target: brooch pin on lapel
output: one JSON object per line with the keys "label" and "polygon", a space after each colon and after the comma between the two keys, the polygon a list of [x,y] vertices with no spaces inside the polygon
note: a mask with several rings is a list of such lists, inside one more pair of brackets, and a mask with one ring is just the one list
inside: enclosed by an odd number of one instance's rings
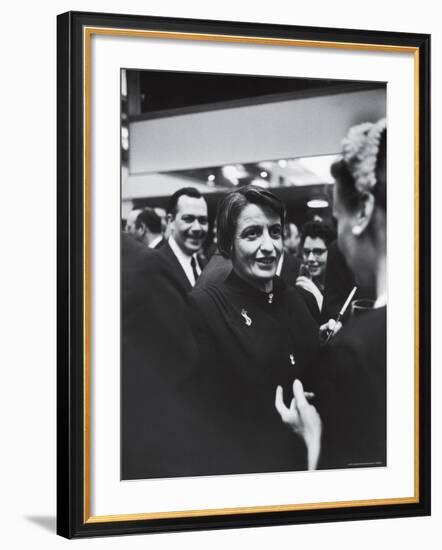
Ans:
{"label": "brooch pin on lapel", "polygon": [[251,326],[252,324],[252,320],[248,315],[246,310],[244,309],[241,310],[241,315],[244,319],[247,326]]}

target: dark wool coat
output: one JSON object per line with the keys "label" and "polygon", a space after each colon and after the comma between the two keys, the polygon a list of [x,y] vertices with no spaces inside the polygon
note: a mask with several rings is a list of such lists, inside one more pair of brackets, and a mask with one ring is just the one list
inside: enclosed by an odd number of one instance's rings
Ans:
{"label": "dark wool coat", "polygon": [[205,449],[204,460],[200,465],[202,472],[208,474],[288,471],[306,468],[306,453],[302,442],[282,423],[274,405],[276,385],[283,384],[287,401],[294,378],[303,376],[318,359],[318,328],[304,302],[295,290],[275,276],[273,293],[266,293],[256,290],[232,272],[223,283],[194,290],[189,296],[199,360],[191,377],[190,386],[195,393],[194,401],[201,409],[206,421]]}

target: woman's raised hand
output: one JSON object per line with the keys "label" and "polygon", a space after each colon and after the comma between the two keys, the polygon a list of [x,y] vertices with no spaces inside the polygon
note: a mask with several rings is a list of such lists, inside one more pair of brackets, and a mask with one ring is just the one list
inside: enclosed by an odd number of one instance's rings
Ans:
{"label": "woman's raised hand", "polygon": [[308,402],[305,395],[302,383],[297,378],[293,384],[293,397],[289,407],[285,406],[283,395],[283,389],[280,385],[276,388],[275,403],[275,407],[284,423],[290,426],[296,434],[303,438],[307,448],[308,458],[308,470],[315,470],[319,461],[322,427],[322,421],[315,407]]}

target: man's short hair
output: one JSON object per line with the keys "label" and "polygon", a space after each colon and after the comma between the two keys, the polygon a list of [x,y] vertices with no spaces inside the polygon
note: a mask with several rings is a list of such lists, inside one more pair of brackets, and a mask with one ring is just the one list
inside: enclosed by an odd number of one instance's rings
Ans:
{"label": "man's short hair", "polygon": [[161,234],[161,219],[158,215],[153,209],[154,208],[146,207],[141,210],[135,221],[135,228],[138,229],[140,228],[142,223],[146,226],[149,231],[154,234]]}
{"label": "man's short hair", "polygon": [[302,250],[306,237],[319,238],[323,240],[328,249],[329,244],[336,239],[336,234],[334,230],[325,222],[319,221],[310,221],[303,224],[301,228],[301,234],[300,249]]}
{"label": "man's short hair", "polygon": [[202,194],[194,187],[185,187],[180,189],[173,193],[169,199],[166,210],[169,215],[175,216],[177,211],[177,205],[178,201],[181,196],[188,196],[194,198],[201,198]]}

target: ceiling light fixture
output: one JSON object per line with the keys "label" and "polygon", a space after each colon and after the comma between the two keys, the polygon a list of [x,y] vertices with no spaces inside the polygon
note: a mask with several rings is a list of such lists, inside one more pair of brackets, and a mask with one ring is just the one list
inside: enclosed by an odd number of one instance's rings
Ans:
{"label": "ceiling light fixture", "polygon": [[328,201],[324,199],[312,199],[307,202],[307,206],[310,208],[327,208],[329,205]]}

